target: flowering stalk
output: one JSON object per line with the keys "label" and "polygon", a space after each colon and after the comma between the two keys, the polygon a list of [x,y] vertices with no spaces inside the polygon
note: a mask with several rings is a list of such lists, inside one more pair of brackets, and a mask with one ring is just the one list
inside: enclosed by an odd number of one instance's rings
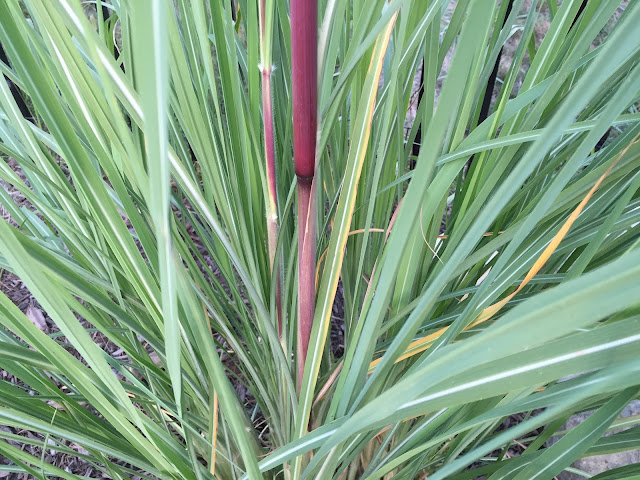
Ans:
{"label": "flowering stalk", "polygon": [[317,0],[291,0],[292,93],[293,105],[294,160],[297,179],[298,205],[298,247],[299,251],[298,290],[298,335],[297,339],[298,359],[298,384],[301,384],[313,321],[315,297],[315,247],[316,219],[313,198],[313,181],[315,169],[316,130],[317,124]]}
{"label": "flowering stalk", "polygon": [[272,103],[271,76],[272,70],[271,45],[273,17],[273,1],[260,0],[258,5],[259,9],[260,44],[261,63],[260,67],[262,79],[262,100],[264,124],[264,135],[268,197],[267,202],[267,232],[271,274],[276,270],[276,301],[279,335],[282,336],[281,299],[280,277],[276,255],[276,251],[278,232],[278,209],[276,183],[274,128]]}

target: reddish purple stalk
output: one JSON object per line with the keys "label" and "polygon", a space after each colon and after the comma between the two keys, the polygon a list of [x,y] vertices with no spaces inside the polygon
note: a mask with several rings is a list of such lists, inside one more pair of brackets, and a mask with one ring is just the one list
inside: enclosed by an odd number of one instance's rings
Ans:
{"label": "reddish purple stalk", "polygon": [[315,306],[315,241],[316,219],[311,200],[313,196],[313,180],[315,169],[316,132],[317,122],[317,0],[291,0],[292,87],[294,140],[294,158],[298,192],[298,237],[299,259],[298,294],[298,385],[302,380],[312,326]]}
{"label": "reddish purple stalk", "polygon": [[[276,251],[278,232],[277,215],[277,202],[275,160],[274,133],[273,117],[271,97],[271,66],[263,67],[262,78],[263,107],[266,163],[269,199],[270,204],[269,208],[267,222],[271,273],[279,268],[275,257]],[[276,275],[276,301],[278,324],[278,333],[282,337],[281,297],[279,272]]]}
{"label": "reddish purple stalk", "polygon": [[262,99],[264,123],[264,133],[266,164],[268,198],[267,213],[267,227],[270,268],[271,273],[276,272],[276,289],[275,296],[277,312],[278,333],[282,338],[282,319],[280,277],[276,255],[276,250],[278,234],[278,206],[276,185],[275,142],[273,111],[272,107],[271,76],[273,69],[271,62],[271,41],[266,28],[266,0],[261,0],[259,4],[260,16],[260,45],[262,61],[261,65],[262,81]]}

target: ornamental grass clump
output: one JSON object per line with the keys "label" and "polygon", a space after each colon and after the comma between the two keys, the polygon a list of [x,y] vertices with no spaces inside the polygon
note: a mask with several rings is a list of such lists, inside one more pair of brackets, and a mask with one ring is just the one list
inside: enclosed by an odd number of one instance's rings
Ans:
{"label": "ornamental grass clump", "polygon": [[[0,295],[0,408],[0,473],[25,474],[31,478],[82,478],[87,472],[104,478],[217,479],[552,479],[579,458],[640,448],[640,418],[617,419],[640,390],[640,2],[613,0],[512,0],[212,0],[7,0],[0,2],[1,81],[0,86],[0,264],[4,279],[17,278],[34,298],[23,312],[5,287]],[[74,470],[48,460],[51,449],[85,467]],[[633,464],[596,478],[630,478],[640,472]],[[573,430],[562,426],[573,413],[594,412]]]}

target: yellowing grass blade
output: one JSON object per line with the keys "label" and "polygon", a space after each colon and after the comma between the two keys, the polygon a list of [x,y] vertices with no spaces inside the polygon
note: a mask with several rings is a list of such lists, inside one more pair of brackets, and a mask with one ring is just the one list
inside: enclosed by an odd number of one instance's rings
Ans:
{"label": "yellowing grass blade", "polygon": [[[618,162],[626,153],[637,140],[640,135],[640,132],[619,155],[611,165],[598,180],[572,213],[534,264],[516,290],[503,299],[483,310],[464,330],[467,330],[490,319],[497,313],[528,284],[546,263],[562,241],[587,204],[600,186],[602,182]],[[401,356],[396,361],[396,363],[413,356],[429,348],[433,342],[443,334],[449,327],[445,327],[433,333],[412,342]],[[374,370],[380,359],[376,359],[370,363],[369,374]]]}

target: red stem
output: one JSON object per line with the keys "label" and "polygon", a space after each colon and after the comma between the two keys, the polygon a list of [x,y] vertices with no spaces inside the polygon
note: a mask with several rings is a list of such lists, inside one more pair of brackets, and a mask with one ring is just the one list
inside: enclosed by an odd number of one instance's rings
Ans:
{"label": "red stem", "polygon": [[292,54],[292,85],[295,171],[298,177],[307,178],[313,178],[315,169],[315,155],[317,111],[317,0],[291,0],[291,32]]}
{"label": "red stem", "polygon": [[298,256],[299,265],[298,288],[298,335],[297,339],[298,355],[298,385],[300,386],[303,376],[315,309],[315,270],[316,230],[315,212],[313,198],[313,187],[311,179],[303,179],[299,177],[297,186],[299,211],[298,242],[299,247]]}
{"label": "red stem", "polygon": [[301,385],[313,321],[315,305],[315,242],[316,216],[313,207],[313,178],[315,170],[316,131],[317,123],[317,0],[291,0],[292,87],[294,140],[294,153],[295,171],[298,178],[298,238],[299,260],[298,295],[298,387]]}
{"label": "red stem", "polygon": [[[277,211],[276,173],[275,166],[274,125],[273,118],[271,88],[271,76],[272,66],[263,66],[262,75],[262,93],[264,124],[264,130],[266,161],[266,166],[269,200],[271,204],[267,210],[267,221],[270,264],[271,272],[278,269],[277,260],[275,256],[278,236]],[[277,309],[278,331],[281,338],[282,335],[282,323],[281,300],[280,277],[279,272],[276,275],[276,305]]]}

